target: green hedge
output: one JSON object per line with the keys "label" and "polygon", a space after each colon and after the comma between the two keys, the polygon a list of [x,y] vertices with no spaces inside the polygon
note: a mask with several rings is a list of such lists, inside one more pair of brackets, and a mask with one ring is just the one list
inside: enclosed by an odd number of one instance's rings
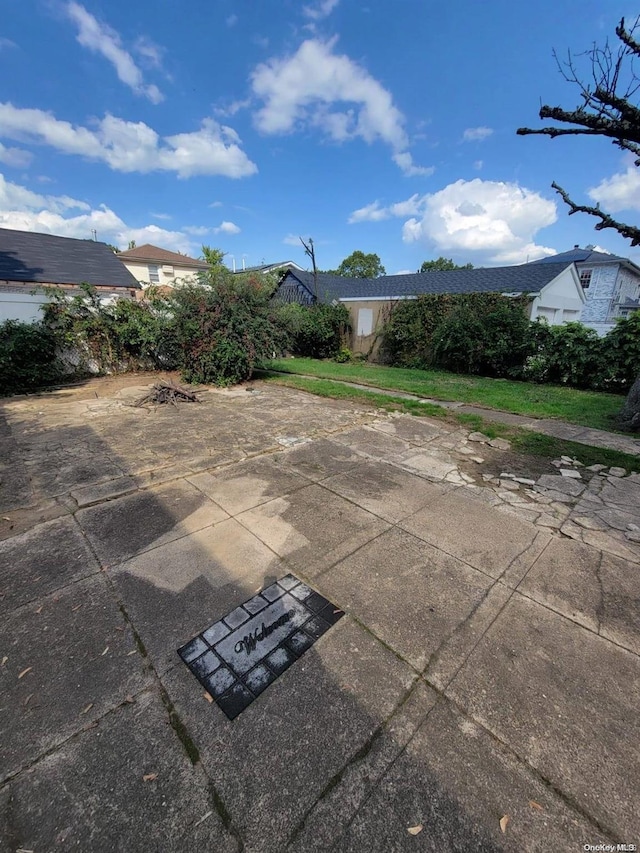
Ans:
{"label": "green hedge", "polygon": [[57,342],[56,335],[42,323],[25,323],[9,320],[0,324],[0,394],[5,395],[41,387],[58,381],[61,377],[61,367],[57,358]]}
{"label": "green hedge", "polygon": [[428,295],[396,304],[384,329],[381,356],[384,361],[397,366],[423,368],[438,367],[460,373],[512,378],[566,385],[573,387],[626,393],[640,373],[640,312],[635,312],[626,318],[618,320],[615,327],[604,338],[580,323],[569,323],[559,326],[548,326],[545,321],[529,321],[526,316],[527,296],[513,298],[495,294],[465,294],[461,295]]}

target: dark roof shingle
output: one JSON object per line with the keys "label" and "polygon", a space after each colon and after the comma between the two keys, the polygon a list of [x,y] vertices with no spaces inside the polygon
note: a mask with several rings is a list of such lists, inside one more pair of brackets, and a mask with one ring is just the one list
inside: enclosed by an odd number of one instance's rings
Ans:
{"label": "dark roof shingle", "polygon": [[0,280],[40,283],[78,285],[82,283],[113,288],[139,289],[140,285],[118,258],[106,244],[90,240],[83,240],[0,228]]}
{"label": "dark roof shingle", "polygon": [[204,270],[208,269],[208,264],[204,261],[195,259],[191,257],[157,247],[150,244],[145,244],[119,253],[119,257],[124,261],[137,261],[157,263],[162,263],[174,265],[184,265]]}
{"label": "dark roof shingle", "polygon": [[[531,264],[507,267],[468,269],[385,276],[374,279],[364,279],[337,276],[325,273],[318,273],[318,300],[324,302],[335,300],[397,298],[427,294],[456,294],[480,292],[519,293],[537,294],[571,264],[565,261],[554,264],[535,265]],[[290,270],[282,281],[293,276],[313,294],[314,290],[314,278],[312,273]]]}

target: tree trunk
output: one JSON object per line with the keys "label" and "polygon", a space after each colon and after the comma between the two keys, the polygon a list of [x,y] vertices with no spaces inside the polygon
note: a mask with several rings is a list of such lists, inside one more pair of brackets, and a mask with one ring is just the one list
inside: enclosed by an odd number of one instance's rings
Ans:
{"label": "tree trunk", "polygon": [[620,420],[622,428],[627,430],[640,432],[640,376],[638,376],[630,390],[620,416]]}

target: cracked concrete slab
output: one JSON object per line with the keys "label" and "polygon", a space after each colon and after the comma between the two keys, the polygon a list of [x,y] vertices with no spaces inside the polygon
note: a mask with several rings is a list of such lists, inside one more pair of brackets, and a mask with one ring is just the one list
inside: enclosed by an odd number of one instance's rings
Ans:
{"label": "cracked concrete slab", "polygon": [[[548,850],[580,850],[586,839],[595,844],[611,840],[562,799],[508,750],[499,744],[484,730],[447,703],[440,701],[429,714],[424,723],[332,849],[345,853],[384,853],[416,849],[524,853],[541,853]],[[410,836],[408,829],[422,826],[417,836]],[[500,820],[508,816],[505,832],[500,829]]]}
{"label": "cracked concrete slab", "polygon": [[482,601],[491,583],[488,577],[404,531],[394,528],[368,544],[324,574],[318,582],[320,591],[368,627],[377,636],[420,671],[424,669],[430,658]]}
{"label": "cracked concrete slab", "polygon": [[52,850],[71,851],[214,850],[218,853],[238,853],[238,842],[224,827],[209,794],[207,778],[199,767],[193,767],[168,724],[168,714],[155,692],[147,692],[103,718],[97,725],[82,732],[13,780],[0,794],[0,847],[4,850]]}
{"label": "cracked concrete slab", "polygon": [[100,567],[74,519],[68,516],[38,525],[21,534],[0,542],[0,616],[4,616],[17,607],[37,600],[63,586],[96,573]]}
{"label": "cracked concrete slab", "polygon": [[203,691],[184,666],[171,671],[162,678],[168,694],[200,750],[203,766],[216,780],[216,787],[248,849],[269,853],[282,850],[308,811],[358,752],[367,749],[373,735],[403,699],[416,677],[409,667],[353,621],[345,617],[257,699],[232,723],[203,698]]}
{"label": "cracked concrete slab", "polygon": [[177,480],[161,486],[137,491],[131,495],[108,501],[80,511],[75,516],[99,558],[103,566],[115,565],[138,553],[157,547],[229,518],[225,511],[193,485],[185,480]]}
{"label": "cracked concrete slab", "polygon": [[633,839],[640,825],[640,801],[633,781],[640,759],[640,719],[637,710],[640,699],[640,658],[534,602],[515,594],[493,626],[489,629],[445,693],[472,717],[517,754],[569,800],[576,803],[613,837]]}
{"label": "cracked concrete slab", "polygon": [[462,490],[457,490],[431,503],[428,507],[403,520],[399,524],[403,529],[495,578],[499,577],[517,556],[530,547],[535,538],[536,528],[529,523],[497,513],[483,502],[469,496]]}
{"label": "cracked concrete slab", "polygon": [[247,511],[238,516],[238,521],[287,562],[293,569],[313,578],[387,529],[390,525],[383,520],[318,485],[310,485],[289,497],[276,499]]}
{"label": "cracked concrete slab", "polygon": [[0,762],[0,781],[14,774],[121,703],[127,695],[137,693],[149,683],[132,635],[112,598],[108,581],[102,574],[72,585],[35,603],[17,609],[5,617],[0,628],[0,645],[7,659],[0,669],[2,688],[0,719],[0,736],[3,746]]}
{"label": "cracked concrete slab", "polygon": [[575,541],[554,539],[548,546],[519,587],[519,591],[588,628],[640,655],[640,571],[635,570],[625,561],[610,555],[604,554]]}

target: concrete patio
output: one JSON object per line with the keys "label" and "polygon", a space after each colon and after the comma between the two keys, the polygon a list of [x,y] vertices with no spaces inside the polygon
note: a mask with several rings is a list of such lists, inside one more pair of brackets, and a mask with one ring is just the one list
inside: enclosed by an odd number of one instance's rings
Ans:
{"label": "concrete patio", "polygon": [[[135,408],[155,376],[102,379],[48,394],[6,399],[0,408],[0,744],[0,851],[48,851],[298,851],[579,851],[591,844],[640,844],[640,476],[607,469],[584,471],[569,460],[557,466],[522,458],[446,422],[385,413],[260,383],[225,391],[205,389],[200,404]],[[232,722],[208,696],[175,653],[179,646],[289,571],[346,611],[342,618]]]}

